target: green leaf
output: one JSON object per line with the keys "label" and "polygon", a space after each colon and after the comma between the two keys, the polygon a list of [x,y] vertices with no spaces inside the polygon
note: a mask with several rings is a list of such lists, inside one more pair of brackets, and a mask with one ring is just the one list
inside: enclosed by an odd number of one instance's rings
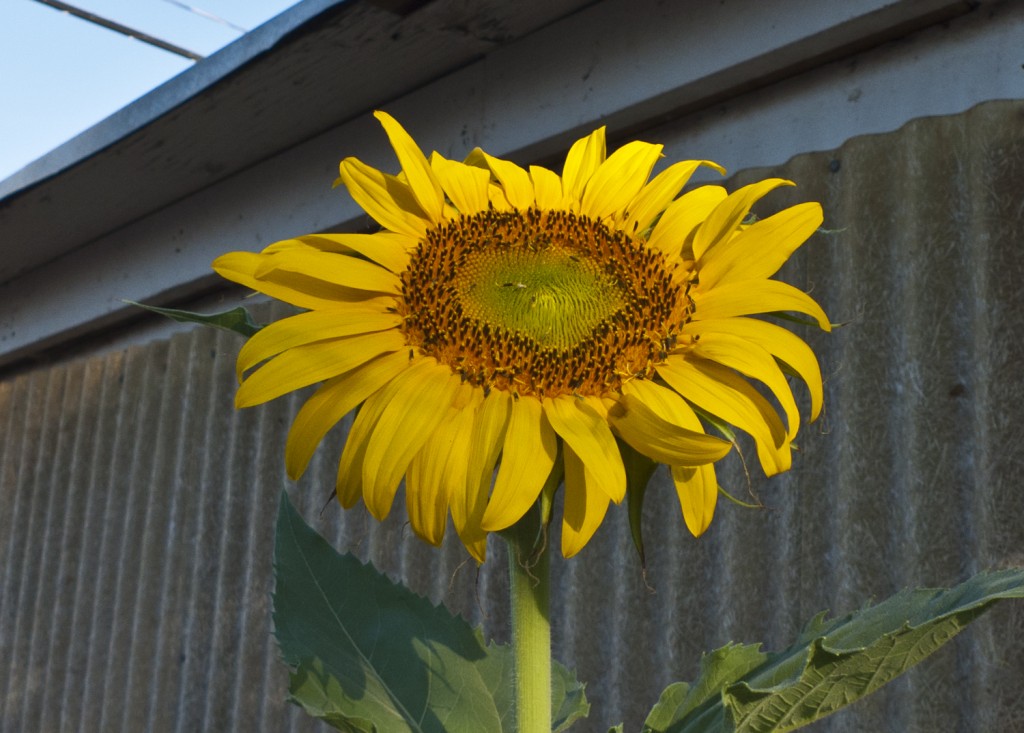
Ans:
{"label": "green leaf", "polygon": [[1000,599],[1024,598],[1024,568],[976,575],[957,587],[946,590],[924,589],[903,591],[892,598],[839,619],[826,620],[824,612],[811,620],[795,643],[782,653],[762,654],[756,646],[728,646],[704,657],[700,676],[690,688],[682,703],[678,703],[680,689],[668,688],[645,725],[645,733],[781,733],[807,725],[878,689],[932,653]]}
{"label": "green leaf", "polygon": [[[662,733],[679,730],[677,723],[685,719],[695,711],[719,700],[723,688],[765,663],[769,657],[760,650],[760,645],[745,645],[729,644],[719,649],[701,656],[698,679],[691,685],[680,682],[674,683],[665,689],[644,724],[643,733]],[[717,709],[711,707],[709,716],[717,720],[721,715]],[[701,720],[708,715],[709,710],[701,710],[702,718],[692,717],[702,726]],[[705,730],[701,726],[695,730]]]}
{"label": "green leaf", "polygon": [[[491,643],[487,647],[488,658],[481,662],[482,675],[487,682],[501,719],[501,731],[515,731],[514,710],[514,658],[510,646]],[[572,724],[588,715],[591,708],[584,694],[584,685],[577,681],[573,672],[557,662],[552,663],[552,733],[561,733],[569,728]],[[460,733],[454,728],[451,733]]]}
{"label": "green leaf", "polygon": [[[552,733],[562,733],[571,727],[575,722],[588,716],[590,711],[590,705],[585,696],[584,691],[585,685],[578,681],[573,671],[558,663],[553,661],[552,668]],[[512,658],[511,649],[502,645],[504,656]],[[511,689],[511,685],[507,685],[506,689]]]}
{"label": "green leaf", "polygon": [[[760,649],[760,644],[748,645],[738,645],[730,644],[711,653],[702,656],[698,680],[690,687],[688,694],[679,710],[681,718],[711,702],[717,702],[720,698],[722,688],[763,664],[769,658]],[[712,708],[711,719],[718,717],[717,712]]]}
{"label": "green leaf", "polygon": [[291,676],[289,691],[292,700],[298,702],[311,715],[326,722],[334,727],[347,733],[374,733],[378,730],[370,721],[348,716],[338,701],[344,699],[339,682],[324,671],[323,663],[319,659],[303,660]]}
{"label": "green leaf", "polygon": [[644,722],[643,733],[655,733],[664,730],[675,721],[680,719],[685,712],[684,706],[689,690],[689,684],[682,682],[677,682],[669,685],[662,693],[659,699]]}
{"label": "green leaf", "polygon": [[182,310],[158,307],[144,304],[129,300],[123,300],[127,303],[164,316],[183,323],[195,323],[203,325],[213,326],[238,333],[249,338],[263,327],[256,322],[245,308],[240,306],[230,310],[212,314],[203,314]]}
{"label": "green leaf", "polygon": [[[508,646],[484,644],[481,634],[444,609],[396,584],[350,555],[342,556],[305,523],[282,492],[276,534],[274,613],[275,631],[285,662],[294,668],[290,688],[293,702],[339,730],[363,733],[428,733],[513,730],[513,658]],[[561,731],[589,711],[581,685],[563,666],[553,666],[553,730]]]}

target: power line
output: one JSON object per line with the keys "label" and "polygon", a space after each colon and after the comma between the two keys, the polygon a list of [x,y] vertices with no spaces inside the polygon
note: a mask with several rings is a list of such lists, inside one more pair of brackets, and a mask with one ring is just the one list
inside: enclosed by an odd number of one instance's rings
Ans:
{"label": "power line", "polygon": [[201,61],[204,57],[198,54],[114,21],[81,9],[59,0],[35,0],[38,2],[92,23],[135,39],[147,44],[194,61]]}
{"label": "power line", "polygon": [[204,18],[226,26],[243,34],[248,33],[248,29],[235,24],[223,18],[205,10],[192,6],[178,0],[163,0],[168,3]]}

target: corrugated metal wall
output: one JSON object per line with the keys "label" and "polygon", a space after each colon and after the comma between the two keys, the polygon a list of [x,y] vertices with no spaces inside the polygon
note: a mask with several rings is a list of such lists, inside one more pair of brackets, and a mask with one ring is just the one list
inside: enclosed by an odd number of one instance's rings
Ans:
{"label": "corrugated metal wall", "polygon": [[[801,187],[772,194],[776,207],[808,198],[823,201],[831,234],[818,235],[785,270],[788,280],[812,290],[834,319],[850,323],[830,336],[808,332],[826,371],[826,416],[803,431],[793,472],[752,487],[768,509],[750,511],[723,502],[710,532],[698,541],[686,534],[669,482],[659,474],[647,508],[648,588],[640,572],[621,509],[578,558],[554,564],[553,612],[556,653],[586,680],[594,712],[581,730],[603,731],[623,718],[634,731],[664,684],[693,677],[700,652],[732,640],[784,645],[813,613],[827,607],[840,614],[907,585],[952,584],[979,569],[1024,563],[1024,416],[1021,409],[1024,313],[1024,103],[995,101],[956,117],[919,120],[892,134],[852,140],[836,152],[801,156],[777,170],[744,172],[736,183],[772,174],[795,179]],[[383,526],[325,502],[333,477],[340,431],[297,487],[285,479],[281,452],[296,398],[239,413],[233,410],[233,361],[241,340],[230,334],[201,330],[114,354],[31,371],[0,385],[0,731],[270,731],[319,729],[282,701],[287,677],[272,643],[270,613],[272,528],[278,492],[286,486],[309,520],[335,542],[504,638],[504,558],[498,545],[479,574],[456,542],[436,551],[421,544],[404,525],[401,503]],[[814,728],[820,731],[1024,731],[1024,607],[1004,604],[912,675]],[[737,494],[747,493],[742,471],[735,463],[721,473]],[[643,136],[670,141],[668,127]]]}

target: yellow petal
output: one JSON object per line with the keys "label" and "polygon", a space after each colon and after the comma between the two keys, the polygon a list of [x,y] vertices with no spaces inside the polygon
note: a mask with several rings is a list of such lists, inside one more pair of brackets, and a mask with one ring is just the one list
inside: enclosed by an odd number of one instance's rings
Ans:
{"label": "yellow petal", "polygon": [[493,183],[489,183],[488,188],[489,203],[490,207],[498,211],[510,211],[514,208],[507,198],[505,190],[500,185]]}
{"label": "yellow petal", "polygon": [[274,272],[289,272],[343,287],[371,291],[397,294],[401,292],[401,282],[394,273],[374,263],[349,256],[315,250],[311,248],[296,249],[278,252],[265,258],[255,273],[256,279],[265,280]]}
{"label": "yellow petal", "polygon": [[719,283],[736,282],[755,279],[765,279],[775,274],[798,247],[814,233],[824,220],[820,204],[812,202],[793,206],[765,219],[756,222],[731,238],[708,250],[697,264],[700,280],[703,287],[709,288]]}
{"label": "yellow petal", "polygon": [[[309,235],[286,241],[297,242],[324,252],[335,252],[343,254],[359,254],[386,268],[394,273],[401,273],[408,265],[411,251],[417,246],[418,240],[397,232],[380,231],[374,234],[343,233],[339,234],[328,233]],[[272,245],[264,250],[264,254],[271,254],[274,247],[283,243]]]}
{"label": "yellow petal", "polygon": [[413,196],[430,221],[436,224],[442,220],[442,211],[444,200],[442,189],[423,153],[413,139],[395,119],[383,111],[376,111],[374,115],[384,128],[406,177]]}
{"label": "yellow petal", "polygon": [[[380,231],[374,234],[342,234],[324,233],[299,237],[278,241],[266,247],[260,252],[263,256],[291,250],[329,252],[369,259],[395,272],[400,272],[407,266],[409,255],[420,241],[403,234],[387,231]],[[352,238],[352,246],[346,243]]]}
{"label": "yellow petal", "polygon": [[398,393],[410,379],[415,379],[435,367],[434,359],[417,359],[408,364],[407,368],[366,399],[358,411],[346,438],[338,469],[336,489],[337,498],[344,508],[352,508],[363,494],[363,466],[369,441],[382,414]]}
{"label": "yellow petal", "polygon": [[695,233],[693,244],[693,254],[699,261],[709,249],[732,235],[747,215],[755,202],[770,191],[781,186],[793,186],[793,182],[782,179],[766,179],[766,180],[745,186],[732,193],[720,204],[715,208]]}
{"label": "yellow petal", "polygon": [[487,170],[459,162],[446,159],[436,153],[431,156],[431,164],[442,187],[460,214],[471,215],[487,210],[489,202],[488,191],[491,176]]}
{"label": "yellow petal", "polygon": [[754,438],[761,464],[765,474],[770,476],[789,469],[791,462],[791,452],[785,428],[772,406],[743,379],[730,370],[714,362],[670,356],[667,362],[656,367],[659,376],[691,403],[746,432]]}
{"label": "yellow petal", "polygon": [[535,194],[536,205],[543,210],[560,210],[564,208],[563,199],[562,182],[560,177],[554,171],[538,166],[530,166],[529,171]]}
{"label": "yellow petal", "polygon": [[384,228],[418,239],[422,238],[428,224],[428,220],[414,197],[408,185],[396,178],[371,167],[354,158],[345,158],[340,165],[340,178],[357,204]]}
{"label": "yellow petal", "polygon": [[494,488],[481,523],[486,531],[496,531],[510,526],[520,519],[537,499],[553,467],[557,452],[556,434],[546,416],[539,401],[531,397],[523,397],[512,401],[509,421],[504,442],[504,449]]}
{"label": "yellow petal", "polygon": [[[406,480],[406,505],[411,526],[420,537],[435,546],[441,544],[447,522],[449,503],[465,495],[470,441],[477,401],[472,399],[466,404],[450,408],[444,420],[428,437],[422,448],[411,460]],[[477,393],[481,390],[464,383],[460,390]]]}
{"label": "yellow petal", "polygon": [[757,319],[737,317],[694,321],[687,326],[687,332],[695,334],[716,333],[731,334],[756,344],[768,351],[795,371],[807,385],[811,399],[811,420],[816,419],[820,412],[823,399],[823,390],[821,372],[817,359],[813,351],[802,339],[783,327]]}
{"label": "yellow petal", "polygon": [[514,163],[491,156],[485,152],[478,149],[479,154],[501,185],[508,201],[513,207],[524,210],[534,205],[535,201],[534,189],[529,175],[525,170]]}
{"label": "yellow petal", "polygon": [[604,160],[606,154],[605,129],[603,125],[588,136],[577,141],[571,146],[564,163],[562,176],[564,197],[576,202],[580,201],[587,183]]}
{"label": "yellow petal", "polygon": [[681,161],[670,166],[656,176],[641,190],[627,208],[628,214],[624,227],[625,231],[631,233],[644,231],[654,222],[655,218],[667,208],[698,167],[704,165],[711,167],[724,174],[726,169],[710,161]]}
{"label": "yellow petal", "polygon": [[729,452],[731,445],[728,441],[680,426],[660,416],[635,393],[623,395],[610,412],[611,422],[622,439],[640,453],[658,462],[670,465],[681,465],[694,466],[719,460]]}
{"label": "yellow petal", "polygon": [[340,303],[357,302],[375,297],[372,291],[358,290],[346,288],[292,273],[283,272],[270,274],[267,279],[256,279],[255,273],[265,259],[265,255],[248,252],[231,252],[217,258],[213,263],[213,269],[224,278],[287,303],[306,309],[324,309],[337,307]]}
{"label": "yellow petal", "polygon": [[403,476],[411,460],[445,416],[456,395],[461,380],[446,366],[437,364],[433,359],[423,359],[429,366],[415,372],[408,370],[403,374],[407,376],[391,401],[381,414],[369,439],[362,465],[362,478],[364,502],[372,515],[379,520],[386,517]]}
{"label": "yellow petal", "polygon": [[422,450],[410,461],[405,478],[405,496],[406,510],[410,526],[419,538],[437,547],[442,542],[446,526],[449,497],[447,485],[435,480],[444,474],[444,463],[448,454],[446,442],[451,440],[451,432],[442,424],[427,440]]}
{"label": "yellow petal", "polygon": [[461,215],[459,211],[452,205],[446,201],[443,207],[443,218],[446,222],[457,218]]}
{"label": "yellow petal", "polygon": [[655,164],[661,156],[663,145],[638,141],[633,141],[614,151],[596,170],[586,186],[581,205],[581,213],[599,220],[617,213],[621,215],[627,206],[645,185]]}
{"label": "yellow petal", "polygon": [[409,366],[408,355],[403,352],[393,352],[374,359],[326,382],[306,401],[296,416],[289,431],[285,450],[286,468],[290,478],[297,481],[304,472],[316,448],[330,429],[348,413]]}
{"label": "yellow petal", "polygon": [[387,330],[368,334],[313,343],[295,347],[274,358],[251,374],[241,385],[236,394],[235,403],[237,408],[248,407],[263,403],[287,393],[336,376],[352,369],[383,353],[397,351],[406,347],[405,337],[398,330]]}
{"label": "yellow petal", "polygon": [[694,344],[692,352],[695,356],[722,364],[766,385],[773,393],[786,414],[789,440],[793,439],[798,431],[800,420],[799,412],[785,376],[770,353],[755,343],[727,333],[704,330],[699,340]]}
{"label": "yellow petal", "polygon": [[468,532],[464,535],[460,534],[460,538],[469,553],[478,564],[482,564],[486,561],[487,539],[487,533],[475,527],[472,532]]}
{"label": "yellow petal", "polygon": [[240,350],[236,364],[236,372],[239,379],[244,372],[263,361],[285,351],[308,343],[390,329],[398,326],[403,319],[395,313],[389,313],[380,307],[366,307],[359,304],[347,307],[336,307],[329,310],[310,311],[286,318],[267,325],[250,338]]}
{"label": "yellow petal", "polygon": [[511,414],[512,402],[511,395],[503,390],[491,390],[478,409],[473,427],[472,440],[469,452],[466,490],[463,499],[457,498],[452,504],[452,516],[457,532],[471,554],[479,563],[484,561],[487,531],[483,526],[483,518],[487,509],[489,496],[495,468],[504,443]]}
{"label": "yellow petal", "polygon": [[711,463],[696,467],[672,467],[671,471],[686,526],[695,537],[701,536],[709,526],[713,518],[718,496],[718,488],[714,466]]}
{"label": "yellow petal", "polygon": [[587,544],[602,522],[607,512],[610,500],[606,492],[595,488],[593,484],[596,479],[594,471],[590,470],[584,461],[573,452],[570,446],[566,443],[564,450],[565,477],[564,482],[565,493],[561,545],[562,553],[565,558],[573,557]]}
{"label": "yellow petal", "polygon": [[640,400],[661,419],[673,424],[694,432],[704,432],[704,427],[694,411],[686,401],[675,391],[647,379],[636,379],[623,383],[622,388],[623,394],[633,396]]}
{"label": "yellow petal", "polygon": [[726,190],[719,186],[702,186],[684,194],[670,204],[656,224],[648,240],[648,246],[658,250],[672,258],[678,258],[687,240],[707,217],[727,196]]}
{"label": "yellow petal", "polygon": [[720,285],[706,292],[702,291],[699,285],[691,292],[696,308],[693,316],[694,320],[716,319],[780,311],[792,311],[807,314],[816,319],[820,328],[831,332],[831,325],[824,311],[809,295],[788,284],[774,280],[754,280]]}
{"label": "yellow petal", "polygon": [[606,421],[593,406],[586,401],[571,396],[563,395],[553,399],[545,398],[542,402],[545,414],[555,431],[586,465],[588,470],[595,476],[594,487],[604,492],[609,498],[617,503],[621,501],[625,494],[626,481],[624,465],[613,435]]}

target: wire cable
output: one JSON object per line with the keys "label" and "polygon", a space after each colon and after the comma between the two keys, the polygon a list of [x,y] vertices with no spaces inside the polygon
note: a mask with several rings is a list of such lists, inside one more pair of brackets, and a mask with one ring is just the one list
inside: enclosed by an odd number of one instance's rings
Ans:
{"label": "wire cable", "polygon": [[212,13],[176,0],[163,0],[165,2],[209,20],[226,26],[243,34],[248,33],[249,29],[240,26]]}
{"label": "wire cable", "polygon": [[86,21],[95,24],[163,50],[194,61],[203,60],[203,56],[117,22],[81,9],[60,0],[34,0],[37,2],[62,11]]}

